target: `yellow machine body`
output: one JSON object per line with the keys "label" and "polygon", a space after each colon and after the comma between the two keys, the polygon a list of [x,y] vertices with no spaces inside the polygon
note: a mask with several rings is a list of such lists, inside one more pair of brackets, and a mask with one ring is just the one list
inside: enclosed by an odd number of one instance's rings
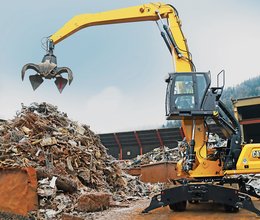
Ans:
{"label": "yellow machine body", "polygon": [[229,170],[225,171],[225,174],[229,175],[238,174],[255,174],[260,173],[260,144],[247,144],[243,146],[243,147],[236,166],[236,170]]}
{"label": "yellow machine body", "polygon": [[[54,44],[57,44],[74,33],[84,28],[92,26],[122,23],[146,21],[156,21],[159,19],[158,14],[158,11],[162,19],[167,19],[172,34],[176,43],[183,53],[182,58],[177,55],[173,47],[172,50],[174,67],[176,72],[192,72],[193,69],[189,61],[190,57],[186,39],[183,34],[181,27],[181,21],[171,6],[161,3],[152,3],[138,6],[103,12],[95,14],[83,14],[75,16],[70,20],[60,29],[50,37]],[[204,121],[201,119],[195,119],[196,129],[196,143],[195,147],[196,155],[196,164],[194,169],[188,173],[182,171],[181,164],[179,162],[177,167],[178,171],[178,175],[181,177],[187,176],[194,177],[223,176],[222,167],[220,166],[218,161],[211,161],[207,160],[206,135],[206,129],[204,125]],[[192,120],[183,119],[182,125],[185,135],[188,141],[191,139],[192,125]]]}
{"label": "yellow machine body", "polygon": [[[111,24],[135,22],[150,21],[158,21],[167,20],[168,29],[173,38],[174,44],[169,46],[173,57],[174,71],[180,73],[194,72],[193,64],[191,58],[187,44],[187,41],[183,34],[181,27],[181,22],[175,9],[170,5],[159,3],[151,3],[137,6],[114,10],[92,14],[81,14],[74,17],[67,22],[56,32],[49,37],[50,42],[54,45],[59,43],[76,32],[84,28],[100,25],[107,25]],[[179,177],[220,177],[226,175],[252,173],[258,173],[260,166],[260,157],[254,157],[255,153],[260,147],[257,145],[246,145],[244,146],[238,161],[236,170],[224,170],[223,165],[219,160],[214,161],[208,160],[209,150],[206,145],[207,141],[207,135],[208,129],[205,127],[204,118],[182,118],[182,126],[187,142],[191,142],[192,138],[193,127],[195,126],[194,132],[195,146],[194,145],[195,161],[193,168],[187,172],[188,171],[183,171],[182,166],[183,161],[179,161],[177,168]],[[58,72],[53,75],[49,75],[39,74],[43,77],[48,78],[60,77],[59,72]],[[54,59],[53,52],[54,46],[48,55],[46,55],[49,62]],[[73,80],[71,75],[69,83]],[[59,88],[62,92],[63,86]],[[67,71],[69,70],[62,70],[61,72]],[[58,81],[57,84],[61,82],[62,81]],[[179,50],[181,54],[177,52]],[[35,66],[34,69],[38,69]]]}
{"label": "yellow machine body", "polygon": [[[181,23],[176,10],[173,6],[161,3],[152,3],[94,14],[82,14],[74,17],[55,33],[48,38],[47,45],[47,53],[39,65],[31,63],[25,65],[22,70],[22,79],[24,79],[25,71],[29,69],[34,69],[37,73],[33,76],[29,76],[34,90],[43,82],[43,79],[56,79],[55,83],[61,93],[67,82],[71,83],[73,78],[72,71],[66,67],[57,67],[57,63],[56,56],[53,54],[54,46],[63,40],[81,29],[92,26],[122,23],[148,21],[156,21],[162,36],[173,58],[174,73],[169,73],[169,78],[165,80],[168,84],[166,98],[166,111],[167,119],[171,120],[178,116],[182,121],[182,128],[187,142],[183,141],[184,145],[183,159],[178,162],[177,167],[177,174],[180,179],[172,182],[180,183],[171,188],[163,190],[152,198],[150,205],[142,212],[148,212],[154,209],[167,205],[175,211],[185,211],[187,201],[203,202],[208,201],[212,201],[224,204],[227,211],[237,212],[239,208],[244,208],[255,213],[260,217],[260,210],[255,208],[249,195],[259,197],[253,189],[247,190],[246,184],[243,180],[239,182],[237,178],[231,177],[235,174],[245,174],[260,173],[260,144],[248,144],[244,146],[240,146],[241,140],[240,135],[239,124],[224,106],[220,99],[224,85],[221,87],[210,88],[210,79],[207,73],[202,73],[196,72],[186,41],[181,28]],[[226,136],[228,141],[226,146],[220,146],[208,147],[208,139],[209,131],[205,121],[209,117],[222,127],[226,129]],[[239,190],[224,186],[224,184],[231,184],[233,183],[241,184]],[[61,77],[63,73],[68,73],[68,80]],[[176,82],[181,84],[179,91]],[[225,176],[230,176],[230,178],[221,178]],[[199,85],[202,81],[205,85]],[[176,102],[182,100],[182,104]],[[166,25],[163,20],[167,20]],[[227,123],[225,117],[229,120]]]}

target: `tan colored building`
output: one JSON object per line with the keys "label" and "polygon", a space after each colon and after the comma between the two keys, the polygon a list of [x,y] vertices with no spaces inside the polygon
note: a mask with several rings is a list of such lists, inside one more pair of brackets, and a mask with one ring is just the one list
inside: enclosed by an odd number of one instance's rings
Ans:
{"label": "tan colored building", "polygon": [[255,97],[245,98],[240,99],[232,100],[233,104],[235,117],[237,118],[241,126],[242,134],[242,141],[245,143],[260,143],[260,96]]}

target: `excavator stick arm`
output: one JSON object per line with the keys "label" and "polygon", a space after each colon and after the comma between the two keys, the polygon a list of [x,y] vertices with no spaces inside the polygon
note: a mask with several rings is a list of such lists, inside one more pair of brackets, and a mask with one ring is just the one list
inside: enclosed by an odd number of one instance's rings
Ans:
{"label": "excavator stick arm", "polygon": [[93,14],[83,14],[75,16],[70,20],[61,28],[56,32],[50,36],[50,40],[52,41],[54,45],[57,44],[81,29],[93,26],[126,23],[148,21],[157,21],[163,19],[167,19],[169,26],[165,25],[164,24],[164,28],[168,31],[171,36],[169,40],[175,44],[171,44],[171,50],[174,55],[173,59],[176,67],[176,71],[179,72],[191,71],[193,68],[192,64],[190,63],[191,59],[190,55],[188,51],[187,41],[184,36],[181,29],[181,22],[178,16],[176,9],[172,6],[167,4],[159,3],[151,3],[149,4],[145,4],[138,6],[131,7],[114,10]]}
{"label": "excavator stick arm", "polygon": [[[33,69],[37,72],[37,76],[30,78],[34,90],[44,81],[40,77],[48,79],[56,78],[55,83],[61,93],[68,81],[70,86],[73,78],[72,71],[66,67],[57,67],[57,60],[53,53],[54,46],[81,29],[93,26],[123,23],[150,21],[160,21],[163,28],[160,28],[161,34],[173,56],[173,60],[176,71],[181,72],[189,72],[193,70],[193,64],[188,49],[187,44],[181,29],[181,22],[175,9],[175,8],[170,5],[159,3],[152,3],[148,4],[144,4],[139,6],[130,7],[93,14],[83,14],[77,15],[71,19],[60,29],[49,37],[47,44],[47,53],[40,64],[26,64],[22,70],[22,79],[24,79],[25,72],[29,69]],[[61,79],[59,75],[65,71],[68,75],[68,79]],[[164,24],[163,19],[167,19],[167,24]],[[58,85],[62,83],[59,87]]]}

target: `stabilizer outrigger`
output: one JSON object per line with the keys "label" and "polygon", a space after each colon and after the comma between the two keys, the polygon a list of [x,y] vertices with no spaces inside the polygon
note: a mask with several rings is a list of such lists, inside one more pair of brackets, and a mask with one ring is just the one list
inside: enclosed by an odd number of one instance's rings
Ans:
{"label": "stabilizer outrigger", "polygon": [[221,184],[229,184],[238,183],[240,187],[242,187],[243,191],[236,189],[227,187],[220,185],[216,185],[216,182],[208,183],[197,182],[192,183],[183,181],[181,184],[168,189],[162,190],[160,194],[153,196],[149,206],[142,211],[143,213],[147,213],[152,210],[162,207],[169,206],[172,210],[177,211],[185,211],[187,201],[196,202],[205,202],[212,201],[216,203],[224,205],[225,210],[229,212],[238,212],[240,207],[252,212],[259,216],[260,216],[260,211],[254,205],[250,196],[260,197],[249,186],[249,192],[244,188],[243,183],[238,179],[230,179],[227,181],[221,182]]}

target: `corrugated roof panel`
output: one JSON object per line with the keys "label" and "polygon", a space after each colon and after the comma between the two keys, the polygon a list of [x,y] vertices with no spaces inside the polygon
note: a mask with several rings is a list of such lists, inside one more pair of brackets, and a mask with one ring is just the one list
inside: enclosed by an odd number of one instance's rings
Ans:
{"label": "corrugated roof panel", "polygon": [[[140,154],[140,147],[142,147],[143,153],[146,153],[153,150],[153,149],[161,146],[161,142],[162,141],[165,146],[172,148],[177,146],[177,140],[181,140],[180,128],[162,128],[164,129],[144,130],[125,132],[120,132],[116,133],[119,142],[122,147],[122,155],[123,159],[130,159],[135,157]],[[105,134],[99,134],[101,141],[105,147],[109,149],[108,153],[117,158],[120,156],[118,156],[120,147],[115,139],[114,133],[109,133]],[[160,135],[161,141],[160,140],[158,136],[157,131]],[[137,138],[139,139],[141,146],[139,144]]]}

